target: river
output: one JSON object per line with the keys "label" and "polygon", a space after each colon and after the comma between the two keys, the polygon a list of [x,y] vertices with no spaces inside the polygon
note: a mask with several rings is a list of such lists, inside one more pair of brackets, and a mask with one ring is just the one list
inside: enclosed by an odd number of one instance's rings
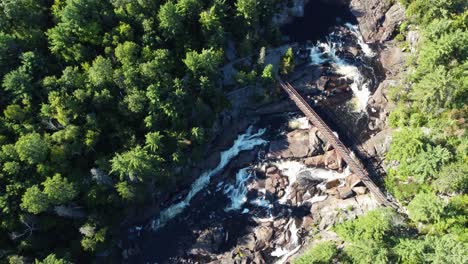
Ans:
{"label": "river", "polygon": [[[258,251],[262,260],[268,263],[282,263],[299,250],[305,236],[302,219],[311,213],[311,205],[327,198],[323,185],[326,180],[335,179],[341,181],[351,173],[346,169],[334,170],[304,165],[300,158],[273,158],[271,144],[296,129],[304,132],[311,128],[308,122],[297,113],[285,113],[262,116],[259,122],[253,124],[233,142],[228,149],[220,153],[220,160],[216,167],[201,174],[186,193],[173,199],[173,203],[165,208],[147,224],[131,228],[128,233],[127,246],[138,249],[131,254],[126,253],[127,263],[208,263],[214,259],[231,260],[252,254],[251,258],[259,258]],[[347,10],[328,10],[326,18],[308,4],[305,19],[298,19],[284,32],[296,41],[314,40],[303,45],[308,53],[308,65],[314,65],[318,67],[325,65],[341,78],[346,79],[352,96],[339,105],[323,105],[322,111],[327,108],[339,116],[344,111],[351,122],[367,122],[368,115],[367,102],[378,81],[373,69],[374,52],[362,39]],[[279,179],[282,183],[281,194],[268,191],[268,173],[274,170],[278,170]],[[325,21],[322,27],[306,34],[305,24],[318,23],[317,19]],[[345,45],[354,46],[359,50],[359,55],[350,58],[343,51]],[[258,252],[247,251],[238,245],[250,244],[247,240],[252,237],[256,241],[254,246]],[[259,236],[265,236],[269,239],[267,245],[259,245]],[[298,191],[302,191],[300,199],[291,199]],[[274,230],[270,235],[268,228]],[[356,130],[365,128],[358,126]]]}

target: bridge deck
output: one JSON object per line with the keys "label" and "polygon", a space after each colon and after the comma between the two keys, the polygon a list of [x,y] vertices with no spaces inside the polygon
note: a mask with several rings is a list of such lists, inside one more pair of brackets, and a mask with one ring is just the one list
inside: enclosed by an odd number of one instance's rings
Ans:
{"label": "bridge deck", "polygon": [[374,182],[371,180],[367,171],[364,167],[357,159],[352,157],[351,151],[343,144],[328,126],[315,111],[310,106],[296,90],[293,86],[280,80],[280,84],[283,89],[295,103],[298,107],[315,127],[320,131],[334,148],[339,156],[346,162],[352,172],[357,175],[381,205],[392,207],[396,209],[399,207],[392,202],[391,203]]}

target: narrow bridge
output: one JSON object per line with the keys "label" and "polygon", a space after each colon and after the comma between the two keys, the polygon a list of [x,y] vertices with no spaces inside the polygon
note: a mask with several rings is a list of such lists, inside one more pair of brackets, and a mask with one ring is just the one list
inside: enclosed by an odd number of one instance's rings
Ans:
{"label": "narrow bridge", "polygon": [[283,90],[286,91],[289,96],[315,127],[321,132],[336,151],[339,156],[346,162],[352,172],[357,175],[377,200],[382,205],[398,209],[398,205],[390,201],[382,192],[375,183],[371,180],[367,171],[357,158],[353,158],[352,152],[343,144],[328,126],[296,90],[291,84],[278,80]]}

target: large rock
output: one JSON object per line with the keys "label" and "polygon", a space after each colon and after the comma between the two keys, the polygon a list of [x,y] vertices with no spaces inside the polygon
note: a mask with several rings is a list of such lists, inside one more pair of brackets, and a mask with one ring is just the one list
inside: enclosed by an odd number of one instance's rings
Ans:
{"label": "large rock", "polygon": [[270,158],[303,158],[309,155],[311,151],[309,141],[309,134],[308,130],[295,130],[289,133],[288,133],[286,138],[273,141],[270,144],[268,156]]}
{"label": "large rock", "polygon": [[337,188],[340,199],[346,199],[351,198],[354,194],[350,187],[345,186]]}
{"label": "large rock", "polygon": [[366,42],[382,42],[388,40],[393,34],[396,28],[401,22],[405,20],[405,14],[404,9],[398,2],[394,4],[392,3],[396,1],[386,0],[351,0],[350,7],[352,12],[358,20],[360,30]]}
{"label": "large rock", "polygon": [[388,74],[394,75],[399,72],[402,68],[405,59],[405,55],[398,46],[390,46],[382,51],[380,54],[380,61],[382,65]]}
{"label": "large rock", "polygon": [[223,228],[219,227],[215,227],[202,231],[195,243],[189,251],[189,254],[193,255],[202,256],[211,256],[218,251],[219,247],[223,243],[225,235]]}
{"label": "large rock", "polygon": [[255,248],[257,250],[263,250],[267,248],[269,246],[271,238],[273,237],[273,228],[265,226],[261,226],[255,230],[256,243]]}
{"label": "large rock", "polygon": [[318,129],[315,127],[313,127],[313,128],[309,130],[309,147],[310,155],[313,155],[317,154],[322,151],[322,141],[318,138],[317,133]]}
{"label": "large rock", "polygon": [[349,188],[353,188],[354,187],[360,183],[361,183],[361,179],[355,174],[350,174],[350,175],[346,177],[346,184]]}
{"label": "large rock", "polygon": [[320,167],[324,167],[325,165],[325,160],[324,155],[316,155],[318,156],[310,157],[306,158],[304,161],[305,165],[309,166]]}

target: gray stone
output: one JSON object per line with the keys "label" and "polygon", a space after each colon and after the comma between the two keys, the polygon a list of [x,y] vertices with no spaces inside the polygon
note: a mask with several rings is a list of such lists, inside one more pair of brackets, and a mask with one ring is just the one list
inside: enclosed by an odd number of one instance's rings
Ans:
{"label": "gray stone", "polygon": [[362,195],[367,193],[367,188],[363,186],[358,186],[360,187],[355,187],[351,189],[358,195]]}
{"label": "gray stone", "polygon": [[343,186],[345,187],[341,187],[337,188],[340,199],[346,199],[351,198],[354,194],[350,187]]}

